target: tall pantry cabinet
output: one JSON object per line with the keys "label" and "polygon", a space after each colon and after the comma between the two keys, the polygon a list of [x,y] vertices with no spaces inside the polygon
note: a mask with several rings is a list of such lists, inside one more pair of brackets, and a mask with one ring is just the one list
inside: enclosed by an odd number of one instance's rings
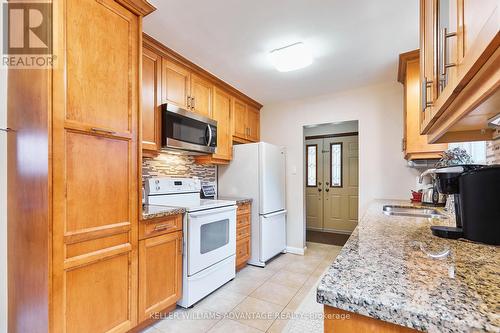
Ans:
{"label": "tall pantry cabinet", "polygon": [[53,52],[58,57],[54,69],[10,69],[8,77],[8,126],[12,129],[8,138],[8,168],[9,332],[126,332],[137,324],[138,217],[140,204],[139,187],[141,150],[139,124],[140,72],[142,36],[141,17],[155,9],[144,0],[62,0],[53,2]]}

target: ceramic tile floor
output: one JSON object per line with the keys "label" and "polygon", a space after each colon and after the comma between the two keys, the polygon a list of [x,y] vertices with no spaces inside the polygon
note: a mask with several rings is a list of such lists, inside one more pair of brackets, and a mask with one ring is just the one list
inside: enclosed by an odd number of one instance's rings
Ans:
{"label": "ceramic tile floor", "polygon": [[307,243],[307,249],[305,255],[283,254],[275,258],[264,268],[248,266],[237,273],[235,279],[220,288],[190,309],[184,309],[179,307],[171,313],[170,317],[159,321],[142,333],[200,333],[204,332],[215,333],[255,333],[264,332],[277,333],[283,331],[288,321],[285,315],[293,313],[297,309],[311,289],[316,287],[317,282],[327,267],[331,264],[342,247],[316,243]]}

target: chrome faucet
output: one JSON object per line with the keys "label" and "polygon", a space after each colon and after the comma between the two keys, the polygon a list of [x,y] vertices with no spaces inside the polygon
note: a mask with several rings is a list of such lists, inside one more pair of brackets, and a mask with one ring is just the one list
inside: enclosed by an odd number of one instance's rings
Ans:
{"label": "chrome faucet", "polygon": [[436,170],[435,168],[430,168],[432,169],[429,169],[423,172],[419,177],[419,183],[422,184],[423,180],[424,177],[428,175],[434,175]]}

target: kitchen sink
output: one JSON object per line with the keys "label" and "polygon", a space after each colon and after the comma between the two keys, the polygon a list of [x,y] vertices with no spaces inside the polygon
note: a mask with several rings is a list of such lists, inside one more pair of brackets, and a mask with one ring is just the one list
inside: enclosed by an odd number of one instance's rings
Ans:
{"label": "kitchen sink", "polygon": [[445,219],[449,217],[439,212],[437,209],[425,207],[399,206],[400,205],[384,205],[383,210],[384,214],[389,215],[402,216],[417,217],[432,218],[436,218]]}

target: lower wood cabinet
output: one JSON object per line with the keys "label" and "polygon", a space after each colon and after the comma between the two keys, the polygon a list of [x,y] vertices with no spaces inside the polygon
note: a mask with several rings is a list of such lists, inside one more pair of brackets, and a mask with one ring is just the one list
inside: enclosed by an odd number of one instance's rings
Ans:
{"label": "lower wood cabinet", "polygon": [[139,245],[139,322],[149,319],[151,315],[162,311],[174,305],[181,298],[182,290],[182,231],[177,231],[141,240]]}
{"label": "lower wood cabinet", "polygon": [[239,270],[244,267],[245,267],[250,257],[251,245],[251,204],[249,203],[238,204],[237,214],[236,243],[236,269]]}

